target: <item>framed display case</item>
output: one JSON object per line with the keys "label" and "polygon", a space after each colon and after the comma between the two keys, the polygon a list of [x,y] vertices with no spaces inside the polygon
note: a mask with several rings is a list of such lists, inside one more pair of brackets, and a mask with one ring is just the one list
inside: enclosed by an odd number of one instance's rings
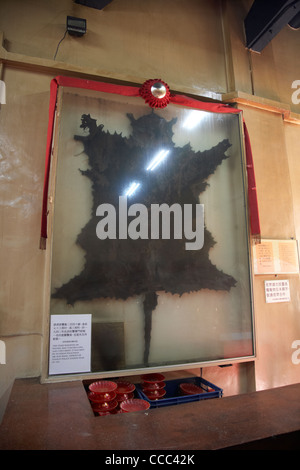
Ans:
{"label": "framed display case", "polygon": [[[46,330],[49,337],[45,349],[44,380],[62,379],[73,374],[111,376],[141,373],[146,371],[187,368],[210,364],[219,364],[255,358],[255,342],[251,280],[249,194],[243,118],[240,110],[217,103],[206,103],[170,93],[165,82],[146,83],[148,90],[143,94],[139,88],[58,77],[52,85],[42,224],[42,239],[47,241],[46,247],[49,264],[49,291],[46,308]],[[161,85],[163,90],[166,101],[161,101]]]}

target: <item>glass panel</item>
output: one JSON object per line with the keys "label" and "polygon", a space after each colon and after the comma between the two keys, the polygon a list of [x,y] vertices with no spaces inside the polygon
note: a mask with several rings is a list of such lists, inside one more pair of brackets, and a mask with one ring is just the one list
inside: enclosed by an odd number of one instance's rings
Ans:
{"label": "glass panel", "polygon": [[[108,372],[210,362],[253,355],[253,338],[251,288],[248,252],[248,238],[240,123],[238,115],[204,112],[169,104],[165,109],[153,110],[139,98],[64,88],[60,118],[52,255],[52,277],[50,314],[92,314],[92,372]],[[155,211],[162,208],[162,217]]]}

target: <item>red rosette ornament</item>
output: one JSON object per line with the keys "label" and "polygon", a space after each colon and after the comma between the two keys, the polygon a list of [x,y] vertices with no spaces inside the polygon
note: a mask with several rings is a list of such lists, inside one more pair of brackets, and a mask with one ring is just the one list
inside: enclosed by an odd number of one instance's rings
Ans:
{"label": "red rosette ornament", "polygon": [[140,95],[150,107],[155,108],[165,108],[170,101],[170,96],[171,96],[170,92],[169,87],[165,82],[160,79],[149,79],[143,84],[139,91]]}

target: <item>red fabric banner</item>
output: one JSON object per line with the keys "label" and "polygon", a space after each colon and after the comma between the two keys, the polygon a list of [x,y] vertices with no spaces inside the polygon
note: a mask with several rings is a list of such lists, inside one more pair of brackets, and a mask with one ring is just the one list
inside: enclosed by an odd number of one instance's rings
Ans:
{"label": "red fabric banner", "polygon": [[[140,96],[140,88],[136,87],[93,81],[69,77],[59,76],[51,81],[50,88],[49,115],[46,149],[45,168],[42,211],[41,230],[41,237],[40,248],[46,249],[48,208],[48,196],[53,134],[58,87],[62,86],[87,89],[107,93],[111,93],[126,96],[136,97]],[[252,153],[248,131],[245,123],[243,119],[248,185],[248,195],[251,233],[253,236],[260,237],[260,225],[257,199],[254,168]],[[211,103],[203,102],[181,95],[170,94],[170,103],[186,107],[217,113],[233,113],[237,114],[243,111],[221,103]]]}
{"label": "red fabric banner", "polygon": [[259,217],[257,196],[255,175],[254,168],[253,158],[249,135],[245,121],[243,121],[244,133],[244,137],[246,158],[246,162],[248,183],[248,199],[250,219],[251,234],[259,240],[261,235],[260,228],[260,222]]}
{"label": "red fabric banner", "polygon": [[50,172],[52,147],[53,133],[55,113],[56,108],[57,94],[57,89],[58,87],[57,82],[54,78],[50,84],[50,92],[49,113],[46,148],[45,169],[44,180],[43,195],[42,212],[41,229],[40,248],[44,249],[46,248],[47,230],[48,203],[48,193]]}

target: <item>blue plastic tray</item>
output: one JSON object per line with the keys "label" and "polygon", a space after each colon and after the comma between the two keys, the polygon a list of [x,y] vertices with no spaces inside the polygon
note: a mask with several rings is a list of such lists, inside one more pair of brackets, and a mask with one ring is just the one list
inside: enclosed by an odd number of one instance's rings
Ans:
{"label": "blue plastic tray", "polygon": [[[150,403],[150,408],[155,408],[164,406],[168,406],[191,402],[196,401],[214,398],[218,398],[222,397],[223,391],[222,389],[202,378],[198,377],[194,377],[192,378],[188,378],[165,381],[166,386],[164,388],[166,391],[165,397],[157,400],[150,400],[143,392],[141,384],[136,384],[136,391],[139,397],[140,398],[145,400]],[[189,395],[182,395],[179,386],[182,383],[188,383],[192,383],[202,388],[203,392],[199,394]]]}

